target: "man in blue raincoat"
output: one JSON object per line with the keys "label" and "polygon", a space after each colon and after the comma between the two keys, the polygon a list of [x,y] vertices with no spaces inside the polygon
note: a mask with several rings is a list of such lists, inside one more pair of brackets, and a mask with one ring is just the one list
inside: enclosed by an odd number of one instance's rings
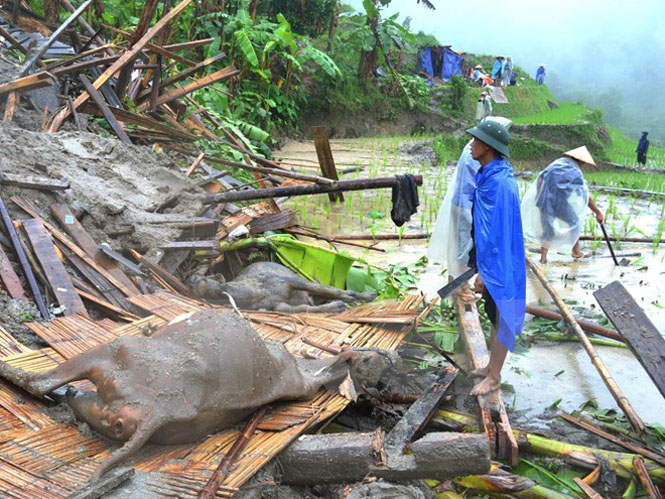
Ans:
{"label": "man in blue raincoat", "polygon": [[648,131],[643,131],[640,139],[639,140],[638,145],[635,152],[637,153],[637,162],[643,166],[647,165],[646,164],[647,158],[647,153],[649,148]]}
{"label": "man in blue raincoat", "polygon": [[545,67],[544,65],[540,65],[536,73],[536,82],[539,84],[544,84],[545,74]]}
{"label": "man in blue raincoat", "polygon": [[479,272],[474,285],[476,292],[482,293],[485,303],[485,309],[492,325],[489,364],[471,373],[485,378],[472,388],[471,395],[481,395],[500,388],[500,373],[508,351],[514,350],[516,339],[523,327],[526,305],[526,264],[518,188],[512,166],[505,158],[509,156],[509,133],[503,125],[492,121],[484,121],[467,131],[474,139],[471,145],[471,156],[482,165],[476,176],[476,185],[473,202],[473,234],[474,246],[469,259],[469,266],[476,266]]}

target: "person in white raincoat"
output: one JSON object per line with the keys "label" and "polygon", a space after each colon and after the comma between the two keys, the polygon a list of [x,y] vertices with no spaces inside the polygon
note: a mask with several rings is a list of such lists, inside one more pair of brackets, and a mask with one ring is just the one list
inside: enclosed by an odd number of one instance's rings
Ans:
{"label": "person in white raincoat", "polygon": [[582,147],[566,152],[563,157],[557,159],[541,172],[524,196],[521,205],[524,235],[529,240],[541,245],[541,263],[546,263],[549,249],[572,249],[573,258],[582,258],[584,255],[579,247],[579,237],[583,229],[585,220],[584,216],[587,206],[595,213],[598,223],[603,223],[603,216],[590,195],[580,167],[583,164],[596,165],[586,146]]}
{"label": "person in white raincoat", "polygon": [[[480,163],[471,157],[471,140],[464,147],[440,207],[427,251],[428,258],[446,267],[448,271],[449,278],[454,278],[465,272],[468,268],[469,253],[473,245],[471,234],[473,194],[476,186],[475,176],[480,168]],[[459,298],[465,300],[473,300],[475,297],[468,283],[459,288],[456,293]],[[511,120],[503,117],[490,117],[486,120],[494,120],[509,129],[512,124]]]}

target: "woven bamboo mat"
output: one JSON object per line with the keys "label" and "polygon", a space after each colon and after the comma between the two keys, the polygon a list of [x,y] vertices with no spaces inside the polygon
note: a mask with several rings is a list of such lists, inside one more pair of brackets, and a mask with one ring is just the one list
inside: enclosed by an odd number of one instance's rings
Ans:
{"label": "woven bamboo mat", "polygon": [[[76,426],[57,422],[44,404],[6,383],[0,381],[0,496],[10,498],[52,498],[65,497],[82,486],[97,466],[118,445],[80,432]],[[332,355],[301,341],[306,338],[321,346],[345,346],[396,349],[415,320],[422,297],[410,297],[402,301],[391,301],[359,307],[357,316],[351,309],[335,316],[319,314],[290,314],[270,312],[242,311],[243,315],[263,338],[282,342],[294,355],[319,358]],[[33,352],[16,343],[10,335],[0,329],[0,357],[11,364],[32,371],[46,370],[84,351],[122,336],[150,334],[176,317],[205,308],[203,303],[166,292],[152,295],[139,295],[131,298],[132,303],[150,313],[148,317],[112,329],[108,322],[100,323],[78,316],[59,318],[47,323],[33,323],[29,327],[51,346]],[[230,497],[261,468],[302,433],[342,411],[349,402],[334,391],[321,390],[312,400],[273,404],[244,451],[236,461],[232,472],[218,492],[218,497]],[[140,471],[150,472],[145,483],[151,494],[162,497],[195,497],[240,433],[235,428],[219,432],[197,443],[177,446],[148,445],[129,463]],[[381,324],[379,319],[400,318],[400,322],[388,320]]]}

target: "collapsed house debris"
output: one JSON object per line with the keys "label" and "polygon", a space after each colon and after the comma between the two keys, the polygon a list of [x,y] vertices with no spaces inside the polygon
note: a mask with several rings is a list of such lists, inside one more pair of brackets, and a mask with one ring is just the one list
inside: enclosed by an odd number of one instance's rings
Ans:
{"label": "collapsed house debris", "polygon": [[[375,294],[345,289],[347,273],[357,259],[299,241],[298,235],[376,250],[376,240],[426,238],[426,234],[327,236],[297,225],[293,211],[281,208],[278,197],[326,194],[331,202],[344,202],[344,192],[392,188],[395,201],[403,183],[412,185],[408,216],[415,210],[421,175],[340,180],[324,126],[313,129],[321,175],[288,170],[284,164],[260,156],[233,127],[228,127],[189,95],[217,83],[242,78],[243,71],[234,63],[216,70],[225,53],[192,60],[192,49],[211,45],[213,38],[168,44],[172,23],[195,2],[145,2],[133,32],[104,25],[105,32],[119,37],[111,44],[81,16],[93,2],[83,1],[78,8],[63,0],[69,16],[59,26],[40,18],[19,1],[0,3],[1,44],[26,56],[22,65],[0,57],[0,97],[6,103],[0,138],[6,145],[0,165],[0,418],[0,495],[10,497],[98,497],[119,486],[135,497],[232,497],[271,461],[282,470],[278,483],[302,486],[366,481],[347,497],[389,493],[389,483],[434,478],[451,487],[512,492],[532,488],[533,482],[494,468],[492,458],[516,467],[531,435],[512,429],[500,392],[477,398],[477,419],[454,413],[447,422],[439,407],[451,398],[451,387],[462,370],[449,354],[425,386],[413,393],[391,392],[389,380],[399,363],[398,348],[436,305],[420,295],[374,302]],[[614,439],[635,454],[612,455],[609,465],[637,475],[647,490],[654,488],[650,476],[662,481],[664,457],[651,448]],[[391,415],[389,425],[341,433],[302,435],[325,427],[353,402],[368,403],[376,414]],[[456,310],[472,368],[485,365],[488,355],[476,306],[459,302]],[[579,448],[569,457],[599,470],[604,458]],[[234,154],[219,158],[201,143],[204,138]],[[114,138],[100,137],[98,119],[107,122]],[[658,366],[643,358],[656,383],[662,382]],[[579,419],[571,422],[599,435],[602,431]],[[254,181],[234,179],[237,170],[248,171]],[[621,329],[630,327],[624,316],[613,316]],[[373,246],[347,242],[365,237]],[[593,479],[579,485],[587,494]],[[254,205],[234,205],[249,200],[262,200]],[[608,328],[611,338],[625,339]],[[348,308],[355,301],[371,302]]]}

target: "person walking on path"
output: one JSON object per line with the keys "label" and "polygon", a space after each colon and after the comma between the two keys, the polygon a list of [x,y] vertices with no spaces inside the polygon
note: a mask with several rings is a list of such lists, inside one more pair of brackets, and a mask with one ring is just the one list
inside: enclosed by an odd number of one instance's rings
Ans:
{"label": "person walking on path", "polygon": [[637,153],[637,162],[643,166],[646,166],[648,147],[649,149],[649,141],[647,138],[648,132],[643,130],[641,138],[640,138],[635,152]]}
{"label": "person walking on path", "polygon": [[545,65],[540,65],[536,73],[536,82],[541,85],[544,84],[545,74]]}
{"label": "person walking on path", "polygon": [[[474,191],[476,187],[476,175],[481,166],[479,162],[471,157],[471,145],[474,139],[471,139],[464,148],[458,160],[452,178],[439,210],[428,248],[427,255],[430,260],[437,262],[446,267],[449,279],[454,279],[468,270],[469,253],[473,245],[471,232],[472,222],[472,210]],[[457,298],[464,301],[475,301],[475,296],[467,282],[456,291]],[[511,120],[501,117],[489,117],[485,121],[493,121],[502,125],[508,130],[512,124]]]}
{"label": "person walking on path", "polygon": [[589,193],[581,168],[584,164],[595,166],[594,160],[586,147],[582,146],[564,153],[563,157],[557,159],[541,172],[524,196],[521,205],[523,217],[525,238],[541,245],[541,263],[546,263],[548,251],[552,249],[572,249],[572,257],[581,259],[584,255],[579,246],[579,238],[584,227],[585,215],[587,207],[594,212],[598,223],[603,223],[604,216]]}
{"label": "person walking on path", "polygon": [[512,166],[505,158],[509,157],[509,131],[502,125],[489,119],[466,131],[474,138],[471,144],[471,155],[481,166],[476,176],[476,186],[473,197],[473,217],[472,230],[474,246],[470,252],[469,267],[475,267],[478,271],[474,286],[476,293],[481,293],[485,301],[485,309],[492,325],[491,332],[490,359],[488,365],[473,371],[472,375],[484,377],[471,391],[471,395],[481,395],[499,389],[502,369],[508,351],[514,350],[516,338],[522,331],[526,307],[526,262],[520,210],[519,191]]}
{"label": "person walking on path", "polygon": [[477,104],[476,115],[476,120],[481,121],[485,120],[492,112],[492,107],[491,98],[488,92],[484,91],[480,94]]}

